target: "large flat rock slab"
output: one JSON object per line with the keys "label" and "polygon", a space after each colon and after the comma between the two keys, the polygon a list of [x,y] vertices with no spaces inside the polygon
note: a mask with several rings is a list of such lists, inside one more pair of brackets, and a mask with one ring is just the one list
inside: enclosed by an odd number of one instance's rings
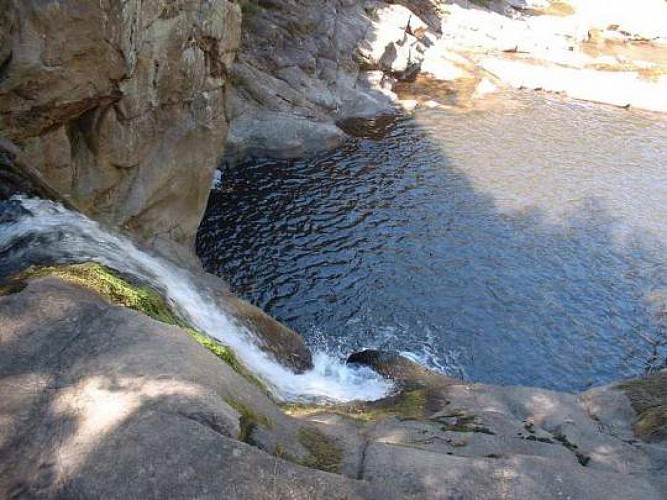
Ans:
{"label": "large flat rock slab", "polygon": [[[56,497],[103,498],[192,498],[206,496],[232,498],[391,498],[378,486],[297,465],[307,454],[298,443],[302,425],[283,414],[265,392],[190,338],[183,330],[153,320],[137,312],[109,304],[95,293],[52,277],[29,282],[24,290],[0,298],[0,498]],[[255,419],[255,430],[247,425],[251,417]],[[290,461],[275,457],[282,454]]]}
{"label": "large flat rock slab", "polygon": [[612,498],[644,500],[664,498],[664,491],[652,485],[645,479],[586,470],[578,465],[540,458],[519,456],[508,458],[473,458],[445,455],[408,447],[383,444],[376,444],[369,446],[363,476],[371,482],[379,482],[422,498],[442,499],[457,498],[494,499],[562,498],[607,500]]}

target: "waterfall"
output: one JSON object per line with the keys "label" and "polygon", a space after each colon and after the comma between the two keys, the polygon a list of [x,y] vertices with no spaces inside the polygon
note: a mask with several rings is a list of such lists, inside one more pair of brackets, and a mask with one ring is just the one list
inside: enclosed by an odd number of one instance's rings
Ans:
{"label": "waterfall", "polygon": [[66,209],[59,204],[44,200],[16,197],[9,202],[10,206],[0,216],[0,275],[17,270],[31,263],[69,263],[94,261],[148,284],[162,292],[174,309],[196,328],[233,349],[240,360],[256,375],[264,381],[276,398],[288,401],[300,400],[338,402],[379,399],[390,391],[392,385],[368,368],[347,366],[342,360],[323,352],[313,353],[314,368],[302,374],[296,374],[270,357],[255,344],[252,333],[232,320],[206,292],[196,288],[192,273],[171,263],[140,250],[127,239],[104,229],[97,223],[80,214]]}

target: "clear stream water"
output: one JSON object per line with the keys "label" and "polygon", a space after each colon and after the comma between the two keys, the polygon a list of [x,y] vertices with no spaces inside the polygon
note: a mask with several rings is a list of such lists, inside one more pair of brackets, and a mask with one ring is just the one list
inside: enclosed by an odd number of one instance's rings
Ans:
{"label": "clear stream water", "polygon": [[341,357],[360,348],[371,347],[401,351],[441,371],[475,381],[508,384],[527,384],[562,390],[577,390],[666,366],[667,346],[667,125],[665,117],[533,95],[519,95],[487,109],[464,113],[433,110],[419,112],[415,117],[383,120],[355,128],[358,138],[332,152],[301,161],[256,160],[223,171],[220,185],[214,190],[198,239],[198,251],[207,269],[227,280],[235,291],[302,333],[313,348]]}

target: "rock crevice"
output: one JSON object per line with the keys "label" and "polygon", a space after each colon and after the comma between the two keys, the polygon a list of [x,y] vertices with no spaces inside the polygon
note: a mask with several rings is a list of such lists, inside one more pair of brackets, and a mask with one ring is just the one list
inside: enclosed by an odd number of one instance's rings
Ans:
{"label": "rock crevice", "polygon": [[227,67],[231,64],[240,41],[241,12],[238,6],[225,0],[210,1],[192,0],[175,3],[164,0],[116,2],[86,0],[43,4],[8,0],[0,13],[2,70],[0,85],[0,132],[20,148],[20,161],[34,166],[48,185],[89,216],[132,234],[138,241],[156,244],[155,239],[191,247],[204,209],[217,160],[222,153],[227,129],[224,98]]}

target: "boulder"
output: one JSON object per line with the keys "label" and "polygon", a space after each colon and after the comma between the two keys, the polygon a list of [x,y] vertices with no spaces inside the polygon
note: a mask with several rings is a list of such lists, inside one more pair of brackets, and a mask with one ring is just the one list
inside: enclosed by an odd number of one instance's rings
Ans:
{"label": "boulder", "polygon": [[[436,2],[429,0],[409,0],[393,3],[374,1],[364,2],[315,0],[305,1],[261,2],[245,12],[241,46],[237,60],[230,69],[230,84],[226,104],[230,121],[230,130],[227,141],[227,158],[233,162],[246,156],[299,157],[335,146],[348,137],[335,125],[338,120],[354,117],[367,117],[394,112],[396,98],[383,76],[410,76],[419,66],[425,52],[427,33],[432,35],[433,27],[439,24],[434,16]],[[381,72],[380,78],[372,78],[375,72]],[[428,24],[421,16],[429,18]]]}
{"label": "boulder", "polygon": [[49,187],[91,217],[127,231],[145,243],[161,237],[191,247],[204,210],[215,166],[223,150],[227,127],[224,102],[227,67],[231,64],[240,38],[241,13],[238,6],[226,0],[147,1],[101,2],[95,0],[48,2],[5,1],[0,12],[0,131],[20,148],[20,163],[33,165]]}
{"label": "boulder", "polygon": [[275,360],[297,373],[301,373],[313,367],[312,354],[302,338],[299,334],[273,318],[257,307],[233,295],[228,286],[216,276],[206,273],[196,273],[196,283],[208,293],[225,312],[230,315],[237,324],[248,330],[255,339],[260,348],[271,355]]}
{"label": "boulder", "polygon": [[440,376],[421,365],[397,353],[370,349],[351,354],[347,359],[347,364],[355,364],[369,367],[384,377],[399,382],[414,382],[429,383],[438,378],[446,379]]}
{"label": "boulder", "polygon": [[228,498],[391,498],[391,494],[379,486],[303,467],[297,463],[318,464],[309,455],[319,450],[303,438],[309,426],[285,416],[263,390],[206,349],[179,328],[158,322],[130,309],[111,305],[93,292],[53,277],[30,281],[24,289],[0,298],[0,393],[0,498],[46,497],[112,497],[135,498],[155,497],[186,498],[221,496]]}

